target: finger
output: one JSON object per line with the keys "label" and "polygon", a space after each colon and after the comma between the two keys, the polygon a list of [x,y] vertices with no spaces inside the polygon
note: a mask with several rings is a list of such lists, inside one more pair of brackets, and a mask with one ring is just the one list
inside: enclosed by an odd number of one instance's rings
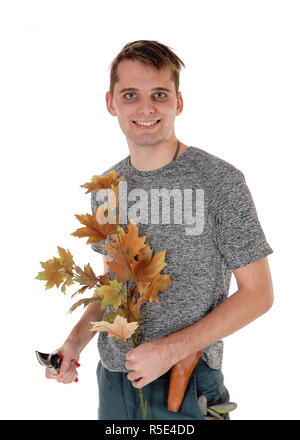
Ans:
{"label": "finger", "polygon": [[65,383],[69,383],[73,382],[78,375],[77,371],[73,363],[72,362],[70,368],[68,372],[62,376],[62,382]]}
{"label": "finger", "polygon": [[139,374],[134,371],[130,372],[127,376],[127,378],[133,382],[137,381],[142,378]]}
{"label": "finger", "polygon": [[142,382],[143,384],[142,379],[141,377],[140,380],[137,381],[137,380],[132,381],[132,386],[136,387],[137,388],[141,388],[143,387]]}
{"label": "finger", "polygon": [[67,384],[71,383],[75,381],[78,375],[76,371],[76,369],[72,374],[67,376],[63,378],[62,383]]}
{"label": "finger", "polygon": [[57,376],[59,375],[55,375],[51,373],[47,367],[45,369],[45,375],[47,379],[57,379]]}
{"label": "finger", "polygon": [[76,371],[74,367],[71,367],[68,371],[64,373],[60,373],[58,377],[58,381],[62,382],[63,384],[65,381],[69,381],[72,377],[73,378]]}
{"label": "finger", "polygon": [[61,374],[61,373],[59,370],[57,374],[53,374],[47,369],[46,373],[46,377],[50,379],[54,379],[58,382],[63,382],[63,380],[67,378],[70,373],[68,374]]}

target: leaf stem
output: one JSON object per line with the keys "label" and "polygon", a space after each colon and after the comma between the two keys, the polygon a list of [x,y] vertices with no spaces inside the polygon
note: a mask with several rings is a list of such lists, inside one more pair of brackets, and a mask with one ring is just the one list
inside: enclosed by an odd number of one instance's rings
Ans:
{"label": "leaf stem", "polygon": [[131,349],[134,348],[128,345],[127,340],[124,340],[125,344],[126,344],[127,348]]}
{"label": "leaf stem", "polygon": [[145,420],[146,420],[147,416],[147,400],[146,402],[146,406],[144,403],[144,398],[142,388],[140,388],[139,391],[140,400],[140,404],[142,412],[142,419]]}

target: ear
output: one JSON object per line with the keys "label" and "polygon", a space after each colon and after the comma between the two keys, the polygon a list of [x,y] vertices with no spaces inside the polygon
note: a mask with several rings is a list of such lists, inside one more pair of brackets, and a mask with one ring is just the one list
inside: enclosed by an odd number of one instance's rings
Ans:
{"label": "ear", "polygon": [[180,91],[178,91],[177,106],[176,110],[176,114],[177,116],[180,115],[183,110],[183,102],[182,95]]}
{"label": "ear", "polygon": [[116,116],[117,114],[115,109],[113,105],[113,101],[111,97],[110,91],[107,91],[105,95],[105,98],[108,112],[113,116]]}

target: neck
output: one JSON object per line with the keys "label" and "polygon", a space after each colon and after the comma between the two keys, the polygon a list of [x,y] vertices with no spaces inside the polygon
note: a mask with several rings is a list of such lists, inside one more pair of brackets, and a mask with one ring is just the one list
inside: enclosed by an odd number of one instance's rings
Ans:
{"label": "neck", "polygon": [[[166,165],[171,162],[177,150],[178,141],[177,139],[169,142],[163,146],[160,144],[151,145],[147,146],[137,146],[128,144],[130,152],[130,162],[133,167],[140,171],[152,171],[160,168]],[[177,154],[177,158],[189,147],[185,145],[181,141],[179,145],[179,150]]]}

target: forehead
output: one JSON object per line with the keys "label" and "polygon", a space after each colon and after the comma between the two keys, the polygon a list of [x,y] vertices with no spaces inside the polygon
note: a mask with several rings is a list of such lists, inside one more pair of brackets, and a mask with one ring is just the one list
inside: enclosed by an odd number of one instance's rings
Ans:
{"label": "forehead", "polygon": [[134,87],[145,90],[150,89],[153,87],[165,87],[175,91],[175,85],[173,80],[171,80],[171,68],[167,66],[160,69],[159,70],[152,66],[146,65],[141,62],[134,60],[122,60],[118,66],[118,74],[119,80],[114,84],[117,90],[127,87]]}

